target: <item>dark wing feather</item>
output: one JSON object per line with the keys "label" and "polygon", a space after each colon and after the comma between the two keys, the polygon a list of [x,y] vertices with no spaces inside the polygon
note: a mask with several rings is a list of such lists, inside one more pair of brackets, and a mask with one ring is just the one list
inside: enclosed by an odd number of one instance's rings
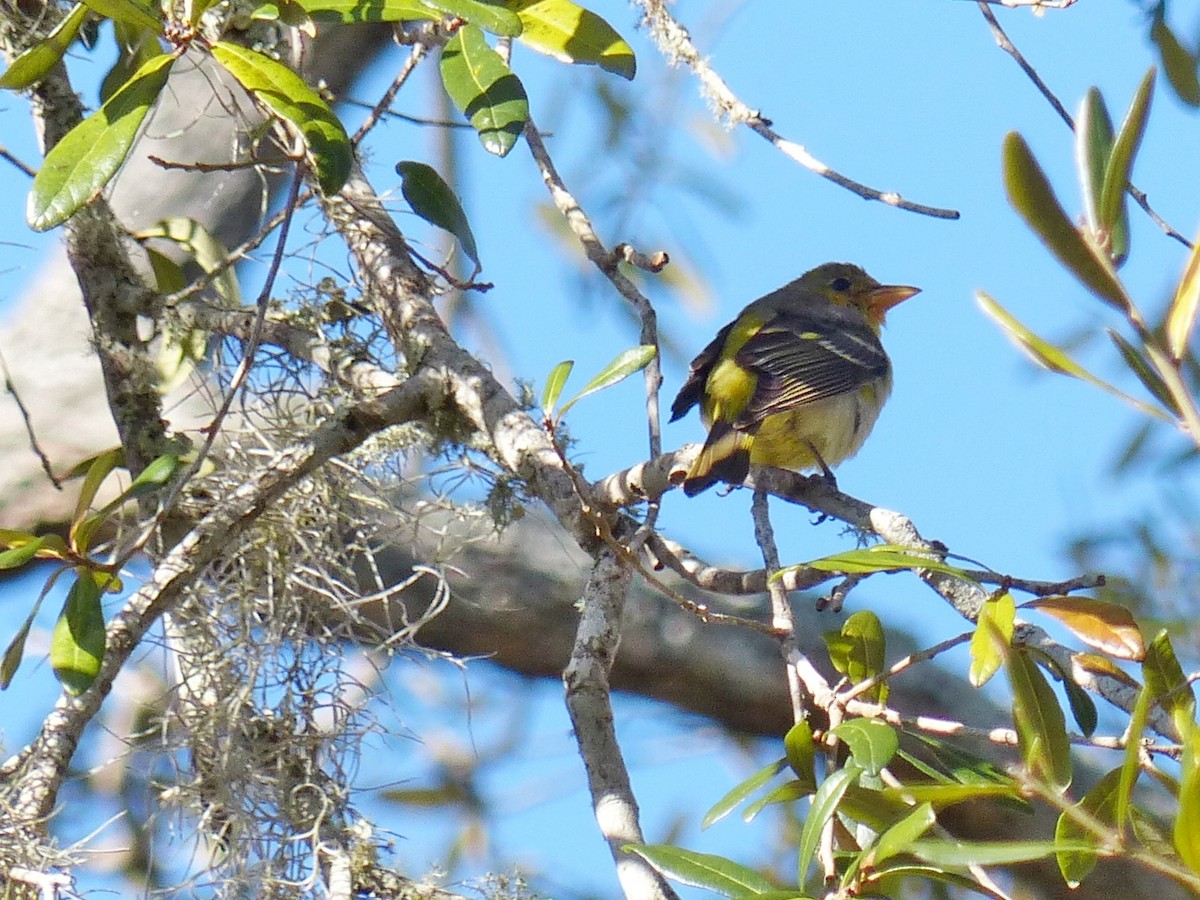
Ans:
{"label": "dark wing feather", "polygon": [[721,329],[716,336],[691,362],[688,377],[671,406],[671,422],[679,419],[702,400],[709,375],[718,359],[732,328],[735,323],[731,322]]}
{"label": "dark wing feather", "polygon": [[859,315],[851,311],[836,310],[836,316],[824,311],[819,316],[782,310],[748,340],[735,356],[736,363],[758,376],[757,385],[748,407],[733,425],[742,429],[756,427],[768,416],[850,392],[887,374],[889,361],[877,336]]}

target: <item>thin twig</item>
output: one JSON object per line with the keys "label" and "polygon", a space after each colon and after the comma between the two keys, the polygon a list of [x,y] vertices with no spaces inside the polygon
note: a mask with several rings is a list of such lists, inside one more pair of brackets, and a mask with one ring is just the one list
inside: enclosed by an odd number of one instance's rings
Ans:
{"label": "thin twig", "polygon": [[285,254],[290,227],[299,202],[300,189],[303,183],[307,167],[302,158],[296,164],[284,206],[288,214],[281,222],[276,246],[259,295],[255,300],[256,315],[248,340],[244,342],[242,358],[232,377],[226,394],[212,421],[205,429],[206,439],[198,453],[188,477],[198,470],[209,453],[237,395],[245,384],[262,336],[272,291]]}
{"label": "thin twig", "polygon": [[1009,54],[1069,128],[1074,131],[1074,120],[1061,102],[1033,67],[1009,38],[985,0],[977,0],[977,6],[987,22],[1000,49]]}
{"label": "thin twig", "polygon": [[0,144],[0,158],[8,162],[20,171],[32,178],[36,176],[37,171],[22,161]]}
{"label": "thin twig", "polygon": [[[610,252],[598,236],[590,219],[559,174],[535,124],[529,119],[524,130],[526,142],[556,207],[578,239],[587,257],[609,280],[617,291],[636,312],[641,323],[641,343],[659,348],[655,311],[649,300],[620,269],[618,263],[636,252],[623,242]],[[658,396],[662,380],[658,351],[645,371],[650,458],[654,458],[661,454],[661,431]]]}
{"label": "thin twig", "polygon": [[741,101],[695,47],[686,29],[670,14],[665,0],[637,0],[653,38],[662,53],[670,62],[684,62],[699,79],[703,94],[715,104],[722,117],[734,124],[745,125],[781,152],[810,171],[865,199],[877,201],[907,211],[938,218],[957,219],[961,214],[956,210],[919,204],[906,200],[897,193],[875,189],[839,173],[814,157],[802,146],[783,137],[773,130],[770,121]]}
{"label": "thin twig", "polygon": [[42,467],[51,483],[59,492],[63,489],[60,481],[55,475],[49,458],[38,442],[29,411],[23,402],[12,380],[11,374],[2,352],[0,352],[0,370],[3,374],[6,392],[12,396],[22,417],[32,450],[39,459]]}
{"label": "thin twig", "polygon": [[1062,581],[1052,582],[1020,578],[987,570],[973,570],[962,570],[963,575],[982,584],[993,584],[1001,586],[1005,589],[1014,589],[1039,597],[1069,594],[1079,590],[1095,589],[1106,585],[1106,577],[1102,574],[1086,574]]}
{"label": "thin twig", "polygon": [[[988,5],[989,0],[976,0],[977,7],[986,20],[998,46],[1010,55],[1051,106],[1073,132],[1074,120],[1054,93],[1009,38]],[[1190,249],[1192,245],[1190,241],[1162,218],[1149,204],[1146,193],[1131,183],[1127,183],[1127,190],[1143,210],[1164,233]],[[1000,4],[1006,6],[1019,5],[1012,0]]]}
{"label": "thin twig", "polygon": [[352,146],[356,147],[375,126],[383,115],[387,113],[398,92],[424,57],[427,51],[427,46],[423,43],[417,42],[412,45],[412,49],[400,71],[379,100],[371,109],[366,118],[357,130],[351,140]]}
{"label": "thin twig", "polygon": [[970,640],[974,632],[965,632],[923,650],[912,653],[899,660],[884,672],[855,684],[847,691],[839,695],[839,702],[845,703],[862,695],[878,684],[885,681],[906,670],[916,663],[930,660],[941,654]]}
{"label": "thin twig", "polygon": [[1075,4],[1078,0],[977,0],[983,2],[1010,8],[1033,7],[1035,12],[1039,9],[1065,9]]}
{"label": "thin twig", "polygon": [[181,476],[175,479],[170,489],[161,502],[157,513],[143,529],[139,538],[110,564],[111,570],[119,572],[153,537],[166,517],[173,509],[179,497],[203,465],[211,450],[236,397],[245,383],[254,360],[264,328],[272,289],[283,260],[287,239],[307,167],[302,158],[297,160],[284,209],[288,214],[282,221],[275,251],[256,304],[257,311],[249,336],[243,347],[243,356],[237,367],[221,404],[211,422],[203,429],[205,438],[188,468]]}
{"label": "thin twig", "polygon": [[[772,621],[786,666],[788,684],[794,722],[799,723],[806,718],[807,699],[794,660],[801,655],[795,632],[795,619],[787,591],[780,580],[768,581],[768,595],[771,603]],[[771,572],[780,570],[780,562],[769,517],[769,502],[767,492],[756,488],[752,502],[755,538],[762,554],[766,569]]]}
{"label": "thin twig", "polygon": [[[414,125],[444,129],[457,129],[474,131],[474,127],[469,122],[416,116],[387,109],[382,109],[379,114],[381,118],[397,119]],[[346,98],[339,98],[339,102],[347,105],[369,110],[373,109],[378,105],[348,97]]]}
{"label": "thin twig", "polygon": [[[661,366],[661,349],[657,327],[657,313],[648,299],[620,269],[618,263],[622,260],[639,264],[648,270],[659,271],[670,259],[664,251],[647,256],[626,243],[619,243],[612,251],[608,251],[598,236],[590,219],[560,176],[535,124],[531,118],[526,123],[524,130],[526,142],[555,205],[579,240],[587,256],[609,280],[617,291],[637,313],[640,324],[640,344],[655,347],[655,354],[643,371],[649,452],[649,458],[657,458],[662,452],[660,403],[659,396],[663,380]],[[649,504],[643,527],[633,540],[631,550],[636,552],[653,531],[659,512],[658,500],[652,499]]]}
{"label": "thin twig", "polygon": [[174,170],[205,174],[228,172],[236,172],[263,167],[277,169],[291,161],[285,157],[273,159],[255,158],[221,163],[189,162],[170,161],[156,155],[149,154],[146,159],[165,170]]}
{"label": "thin twig", "polygon": [[[164,305],[169,308],[177,306],[201,294],[219,277],[263,244],[277,228],[292,216],[292,208],[286,204],[282,209],[264,223],[256,233],[228,252],[226,256],[184,288],[164,298]],[[302,206],[315,195],[310,189],[300,194],[295,204],[296,209]]]}

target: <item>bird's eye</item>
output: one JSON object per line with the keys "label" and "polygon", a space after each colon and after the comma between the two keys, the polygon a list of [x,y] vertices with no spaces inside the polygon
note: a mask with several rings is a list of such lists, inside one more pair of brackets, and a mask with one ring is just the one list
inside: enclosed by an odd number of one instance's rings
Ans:
{"label": "bird's eye", "polygon": [[831,283],[831,287],[838,292],[847,292],[851,287],[851,281],[845,277],[837,277]]}

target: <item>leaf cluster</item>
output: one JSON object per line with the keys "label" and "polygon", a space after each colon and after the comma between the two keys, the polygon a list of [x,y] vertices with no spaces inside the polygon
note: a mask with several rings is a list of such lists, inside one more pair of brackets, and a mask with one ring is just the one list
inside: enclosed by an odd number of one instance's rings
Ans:
{"label": "leaf cluster", "polygon": [[[20,55],[0,77],[0,87],[15,90],[32,89],[53,70],[79,36],[90,14],[113,20],[122,54],[105,84],[103,105],[51,148],[34,181],[27,203],[27,223],[38,232],[60,225],[101,193],[127,159],[177,60],[188,51],[207,54],[285,131],[284,149],[306,157],[322,192],[336,194],[352,174],[353,150],[348,134],[326,100],[288,67],[264,53],[225,39],[210,41],[199,36],[201,17],[216,14],[214,0],[197,0],[155,8],[136,0],[90,0],[76,5],[49,34]],[[502,157],[511,151],[529,115],[526,91],[504,57],[489,45],[486,34],[519,41],[534,50],[570,64],[590,64],[631,80],[637,68],[630,46],[602,18],[568,0],[389,0],[377,4],[352,0],[270,0],[251,11],[251,19],[280,20],[312,32],[313,22],[326,21],[354,24],[389,21],[401,26],[424,22],[443,23],[450,35],[442,50],[440,72],[448,94],[476,130],[485,149]],[[417,213],[454,234],[478,269],[478,255],[460,206],[434,172],[418,163],[404,163],[405,195]]]}
{"label": "leaf cluster", "polygon": [[38,535],[16,530],[0,529],[0,570],[18,570],[40,559],[55,563],[31,609],[0,658],[0,690],[9,687],[22,661],[25,644],[43,600],[63,575],[69,572],[74,578],[53,631],[50,660],[54,672],[67,691],[77,695],[88,688],[99,671],[105,651],[105,623],[101,600],[105,593],[122,591],[124,585],[115,566],[92,557],[96,536],[114,525],[126,503],[160,490],[176,472],[180,461],[177,456],[163,456],[149,463],[124,490],[98,510],[91,508],[99,490],[113,470],[122,465],[123,452],[117,447],[84,461],[69,474],[84,478],[66,538],[53,534]]}
{"label": "leaf cluster", "polygon": [[[1051,616],[1104,655],[1077,653],[1077,671],[1101,671],[1125,679],[1140,691],[1118,764],[1074,803],[1066,797],[1073,777],[1072,742],[1086,740],[1096,727],[1096,710],[1086,692],[1048,654],[1014,641],[1016,606],[1006,590],[984,605],[971,640],[970,681],[980,687],[1003,667],[1013,696],[1013,719],[1022,765],[1005,772],[940,735],[926,733],[918,723],[869,717],[847,718],[821,735],[801,720],[783,738],[783,754],[728,791],[707,813],[701,825],[707,828],[740,807],[747,823],[768,807],[808,803],[796,841],[796,879],[790,884],[726,858],[667,845],[628,845],[668,878],[727,897],[804,900],[828,895],[834,877],[840,896],[896,896],[908,883],[938,883],[1000,898],[991,881],[980,877],[983,867],[1006,866],[1053,857],[1067,885],[1074,888],[1090,875],[1100,857],[1130,856],[1194,889],[1200,887],[1196,829],[1200,808],[1197,767],[1200,742],[1194,695],[1164,631],[1147,644],[1126,609],[1075,595],[1038,598],[1021,607]],[[952,839],[939,825],[939,812],[959,803],[1004,803],[1027,807],[1030,796],[1049,801],[1061,810],[1054,835],[1043,839],[978,841]],[[871,701],[884,708],[886,676],[883,627],[874,613],[863,611],[850,616],[840,631],[825,635],[831,664],[855,686],[872,685]],[[1155,707],[1167,713],[1181,740],[1175,751],[1182,759],[1179,778],[1146,760],[1148,716]],[[1165,825],[1134,795],[1147,775],[1174,807]],[[1062,683],[1082,737],[1068,733],[1063,708],[1042,668]],[[826,861],[820,881],[811,875],[820,845],[832,841],[834,869]],[[1141,662],[1143,686],[1112,664],[1112,659]]]}

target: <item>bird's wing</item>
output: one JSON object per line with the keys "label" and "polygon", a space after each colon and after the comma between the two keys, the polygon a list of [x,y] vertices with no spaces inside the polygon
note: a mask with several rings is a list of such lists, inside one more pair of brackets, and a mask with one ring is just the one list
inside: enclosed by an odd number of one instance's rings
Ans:
{"label": "bird's wing", "polygon": [[715,338],[697,355],[690,365],[688,377],[672,404],[670,421],[676,421],[702,400],[709,375],[720,354],[735,323],[731,322],[719,331]]}
{"label": "bird's wing", "polygon": [[852,391],[887,374],[890,364],[878,337],[864,322],[840,317],[830,318],[804,313],[780,312],[748,340],[735,356],[735,362],[757,376],[757,385],[750,402],[734,424],[738,428],[753,427],[771,415],[814,403]]}

